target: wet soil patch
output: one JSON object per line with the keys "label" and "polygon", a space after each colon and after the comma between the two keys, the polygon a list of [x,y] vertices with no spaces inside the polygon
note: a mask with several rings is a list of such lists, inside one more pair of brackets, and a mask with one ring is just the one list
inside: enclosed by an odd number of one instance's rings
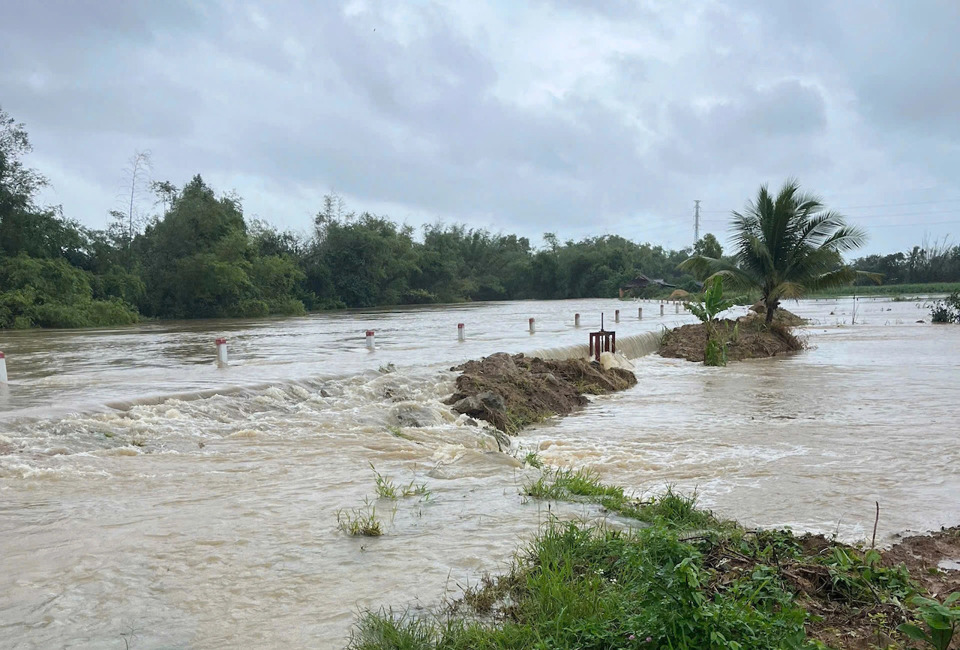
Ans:
{"label": "wet soil patch", "polygon": [[[774,322],[771,326],[766,326],[761,315],[757,315],[736,320],[725,319],[712,323],[719,337],[726,343],[728,360],[738,360],[770,357],[795,352],[803,349],[804,344],[787,326]],[[709,333],[708,326],[702,322],[676,328],[665,333],[658,353],[663,357],[680,358],[696,362],[703,362]]]}
{"label": "wet soil patch", "polygon": [[541,421],[549,416],[568,414],[588,403],[587,395],[599,395],[627,389],[637,383],[633,372],[619,368],[604,369],[601,365],[581,359],[561,360],[545,360],[520,354],[498,353],[479,360],[471,361],[451,369],[462,372],[456,381],[456,392],[446,401],[455,411],[488,422],[505,433],[514,434],[527,425]]}

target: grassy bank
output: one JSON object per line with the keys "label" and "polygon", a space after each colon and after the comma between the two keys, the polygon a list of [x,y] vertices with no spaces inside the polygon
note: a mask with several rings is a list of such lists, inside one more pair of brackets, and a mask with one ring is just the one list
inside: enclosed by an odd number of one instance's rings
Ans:
{"label": "grassy bank", "polygon": [[810,293],[808,297],[815,298],[850,296],[854,295],[861,296],[922,296],[934,294],[949,294],[955,291],[960,291],[960,283],[954,282],[952,283],[932,283],[852,286],[840,287],[824,291]]}
{"label": "grassy bank", "polygon": [[886,561],[881,553],[840,544],[820,536],[796,536],[787,531],[751,531],[697,507],[694,499],[670,492],[652,500],[638,500],[584,472],[548,471],[525,489],[530,498],[593,502],[615,515],[618,527],[552,521],[519,553],[510,573],[486,580],[440,612],[426,618],[386,611],[363,613],[355,628],[350,647],[356,650],[505,648],[641,648],[645,649],[898,648],[914,647],[898,626],[916,624],[911,634],[932,630],[922,619],[922,603],[911,599],[934,588],[914,583],[906,566]]}

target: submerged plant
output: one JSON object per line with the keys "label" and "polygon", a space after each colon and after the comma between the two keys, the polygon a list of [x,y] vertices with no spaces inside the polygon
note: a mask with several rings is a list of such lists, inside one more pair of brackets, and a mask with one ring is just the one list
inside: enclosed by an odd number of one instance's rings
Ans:
{"label": "submerged plant", "polygon": [[956,322],[960,323],[960,292],[954,292],[945,299],[936,301],[931,308],[931,321],[935,323],[952,323]]}
{"label": "submerged plant", "polygon": [[402,497],[417,496],[421,497],[421,500],[427,500],[431,497],[431,492],[425,483],[417,484],[415,480],[404,486],[399,486],[394,482],[377,471],[374,465],[370,462],[370,466],[374,473],[377,496],[381,498],[395,500]]}
{"label": "submerged plant", "polygon": [[363,536],[376,537],[384,535],[381,523],[376,516],[376,508],[372,507],[355,508],[350,511],[338,510],[336,514],[337,519],[338,529],[352,536]]}

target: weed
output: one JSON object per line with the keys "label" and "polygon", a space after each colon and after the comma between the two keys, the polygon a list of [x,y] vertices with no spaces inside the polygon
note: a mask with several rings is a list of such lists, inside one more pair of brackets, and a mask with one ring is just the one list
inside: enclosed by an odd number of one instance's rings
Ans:
{"label": "weed", "polygon": [[384,535],[381,523],[376,517],[376,507],[366,506],[363,508],[354,508],[350,511],[338,510],[336,514],[337,519],[338,529],[352,536],[363,536],[376,537]]}
{"label": "weed", "polygon": [[417,484],[414,479],[408,484],[404,486],[399,486],[390,479],[384,476],[376,470],[374,465],[370,462],[370,466],[374,473],[375,479],[377,496],[381,498],[395,500],[402,497],[418,496],[423,500],[429,500],[431,493],[426,484]]}
{"label": "weed", "polygon": [[926,630],[914,624],[906,623],[899,626],[898,630],[913,640],[922,641],[937,650],[947,650],[960,623],[960,592],[953,592],[941,603],[935,600],[918,596],[914,597],[910,602],[917,607],[919,617],[926,626]]}
{"label": "weed", "polygon": [[542,469],[544,465],[542,457],[535,451],[530,451],[523,457],[522,461],[524,464],[537,469]]}
{"label": "weed", "polygon": [[370,462],[370,466],[374,473],[375,477],[376,491],[379,498],[394,499],[398,499],[398,490],[396,484],[389,479],[385,477],[377,471],[374,465]]}
{"label": "weed", "polygon": [[379,367],[378,372],[382,374],[388,374],[392,373],[396,371],[396,367],[394,363],[391,362]]}
{"label": "weed", "polygon": [[413,481],[402,488],[401,493],[402,497],[416,496],[420,497],[421,501],[425,501],[429,500],[432,494],[426,484],[417,484]]}

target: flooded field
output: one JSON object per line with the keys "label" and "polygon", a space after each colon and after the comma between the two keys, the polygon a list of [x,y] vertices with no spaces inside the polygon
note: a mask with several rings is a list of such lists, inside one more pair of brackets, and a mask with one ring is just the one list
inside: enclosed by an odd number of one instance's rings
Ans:
{"label": "flooded field", "polygon": [[[494,436],[440,404],[454,386],[450,364],[498,351],[530,351],[582,343],[603,313],[620,338],[693,320],[670,306],[661,320],[658,305],[599,300],[507,303],[325,315],[277,321],[163,323],[112,331],[14,332],[0,335],[12,383],[0,394],[0,647],[114,648],[343,647],[356,611],[377,606],[428,607],[509,563],[512,552],[548,516],[545,505],[520,496],[524,481],[537,474],[498,449]],[[642,492],[671,484],[698,491],[704,503],[751,526],[783,526],[862,537],[872,528],[875,500],[881,503],[880,536],[960,523],[960,452],[955,435],[960,329],[915,323],[928,312],[915,302],[859,301],[856,326],[850,326],[852,299],[787,305],[814,323],[805,331],[812,349],[796,356],[709,368],[652,355],[636,359],[637,388],[597,400],[579,414],[525,431],[512,451],[537,450],[550,465],[591,467],[605,479]],[[370,504],[384,522],[384,537],[349,538],[337,530],[337,512]],[[372,467],[399,483],[426,483],[430,496],[377,501]],[[217,369],[212,340],[221,335],[229,340],[231,366]],[[364,348],[363,330],[376,329],[378,350]],[[594,516],[594,512],[566,506],[563,516]],[[466,323],[467,342],[456,342],[456,323]],[[527,331],[527,318],[536,317],[537,334]],[[573,313],[582,313],[582,329],[573,328]]]}

